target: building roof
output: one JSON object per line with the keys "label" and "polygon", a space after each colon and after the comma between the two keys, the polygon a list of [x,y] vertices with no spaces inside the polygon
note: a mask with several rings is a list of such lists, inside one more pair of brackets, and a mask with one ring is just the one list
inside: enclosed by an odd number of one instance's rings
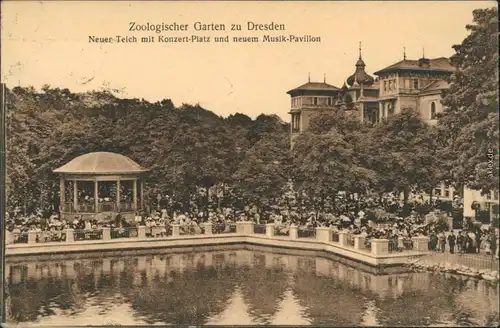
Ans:
{"label": "building roof", "polygon": [[53,173],[78,174],[91,174],[95,175],[102,174],[135,174],[147,171],[134,161],[126,156],[120,154],[108,152],[92,152],[76,157],[68,163],[54,170]]}
{"label": "building roof", "polygon": [[449,72],[451,73],[455,71],[455,69],[451,64],[449,59],[445,57],[439,57],[441,58],[429,59],[428,60],[429,65],[421,65],[419,60],[413,60],[405,59],[387,67],[380,70],[373,74],[379,75],[382,73],[386,73],[388,72],[402,70],[425,71],[434,71]]}
{"label": "building roof", "polygon": [[288,95],[297,91],[335,91],[340,89],[332,85],[328,84],[324,82],[308,82],[304,84],[287,92]]}
{"label": "building roof", "polygon": [[450,85],[449,84],[449,83],[444,80],[436,80],[423,89],[422,92],[429,91],[434,91],[448,89]]}
{"label": "building roof", "polygon": [[372,85],[374,82],[374,78],[365,72],[365,68],[366,66],[360,55],[360,56],[355,66],[356,66],[356,70],[355,70],[354,74],[353,74],[347,78],[346,82],[352,87],[354,87],[361,84],[368,86]]}

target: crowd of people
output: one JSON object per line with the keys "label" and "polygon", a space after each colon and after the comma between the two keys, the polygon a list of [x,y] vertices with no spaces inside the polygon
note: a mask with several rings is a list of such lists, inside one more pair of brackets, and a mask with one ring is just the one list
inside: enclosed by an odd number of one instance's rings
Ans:
{"label": "crowd of people", "polygon": [[[180,224],[181,234],[203,234],[205,222],[210,222],[214,233],[234,231],[235,221],[253,221],[257,224],[274,223],[278,234],[287,234],[290,225],[297,225],[301,229],[312,229],[318,227],[330,227],[335,231],[343,230],[352,235],[361,234],[365,236],[368,248],[372,239],[388,239],[390,252],[412,248],[411,238],[415,236],[429,236],[429,249],[435,251],[443,251],[447,248],[450,252],[473,253],[495,253],[498,244],[495,229],[485,230],[473,224],[464,224],[458,234],[448,232],[451,228],[447,219],[455,209],[461,206],[461,200],[456,197],[453,204],[442,203],[438,199],[432,202],[419,198],[411,200],[405,209],[402,201],[394,195],[389,194],[384,197],[359,197],[340,195],[332,199],[323,200],[320,205],[308,199],[298,199],[291,197],[283,197],[276,200],[272,205],[258,206],[254,204],[223,204],[212,202],[206,206],[200,206],[194,197],[188,204],[176,204],[172,202],[157,204],[157,208],[149,211],[137,213],[134,220],[128,221],[119,215],[115,217],[97,217],[87,220],[78,217],[71,221],[60,219],[57,213],[52,213],[48,216],[40,211],[30,215],[23,215],[18,209],[6,215],[6,229],[24,239],[23,233],[32,230],[45,233],[45,239],[56,240],[63,238],[65,229],[70,228],[83,234],[83,231],[99,230],[105,227],[112,228],[116,235],[129,235],[130,228],[146,225],[148,235],[163,236],[171,233],[172,224]],[[402,213],[405,210],[410,214],[405,217]]]}

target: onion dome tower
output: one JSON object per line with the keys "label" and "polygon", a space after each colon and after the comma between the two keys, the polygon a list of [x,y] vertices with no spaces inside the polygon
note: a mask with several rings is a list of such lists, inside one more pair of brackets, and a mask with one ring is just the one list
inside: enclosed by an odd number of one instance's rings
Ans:
{"label": "onion dome tower", "polygon": [[361,48],[361,44],[360,42],[359,51],[359,58],[356,64],[356,69],[353,75],[352,75],[347,78],[347,84],[352,87],[358,87],[361,85],[367,86],[371,86],[374,82],[374,78],[367,74],[365,70],[366,65],[365,64],[362,58]]}

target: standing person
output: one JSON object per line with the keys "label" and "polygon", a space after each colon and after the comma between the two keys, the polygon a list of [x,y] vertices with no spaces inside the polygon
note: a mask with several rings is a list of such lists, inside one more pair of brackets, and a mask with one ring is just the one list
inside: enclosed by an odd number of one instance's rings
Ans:
{"label": "standing person", "polygon": [[476,252],[480,254],[481,242],[482,233],[480,229],[477,229],[475,236],[475,240],[476,242],[475,244],[476,248]]}
{"label": "standing person", "polygon": [[450,253],[453,254],[454,252],[455,245],[456,239],[456,237],[453,231],[452,231],[450,235],[448,237],[448,242],[450,250]]}
{"label": "standing person", "polygon": [[457,238],[457,248],[458,252],[463,253],[464,251],[464,246],[463,248],[464,241],[465,237],[464,239],[463,232],[461,231],[459,231]]}
{"label": "standing person", "polygon": [[445,234],[443,233],[445,232],[441,232],[439,235],[439,247],[441,252],[445,252],[446,238]]}

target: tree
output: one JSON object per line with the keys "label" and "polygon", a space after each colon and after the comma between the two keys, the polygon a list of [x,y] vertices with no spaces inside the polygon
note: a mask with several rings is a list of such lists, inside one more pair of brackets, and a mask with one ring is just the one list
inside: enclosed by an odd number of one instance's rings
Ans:
{"label": "tree", "polygon": [[431,127],[422,121],[418,113],[412,109],[403,109],[401,112],[376,125],[370,132],[368,138],[371,143],[370,152],[373,159],[372,166],[377,173],[379,191],[391,192],[396,191],[403,192],[404,198],[404,206],[403,215],[408,215],[408,204],[409,194],[412,189],[421,191],[427,188],[435,182],[437,177],[435,167],[438,163],[434,154],[435,142],[431,132]]}
{"label": "tree", "polygon": [[444,112],[440,116],[438,125],[440,134],[440,139],[446,141],[439,155],[447,165],[448,179],[454,181],[457,187],[466,186],[487,192],[493,189],[498,190],[498,152],[499,146],[498,121],[498,8],[474,10],[473,14],[474,24],[465,26],[470,33],[461,44],[453,46],[455,53],[450,59],[457,70],[450,79],[450,87],[446,92],[443,100]]}
{"label": "tree", "polygon": [[284,133],[275,133],[262,136],[260,140],[249,149],[246,153],[232,177],[232,187],[235,193],[249,203],[255,203],[260,209],[263,204],[269,204],[271,200],[281,196],[286,183],[288,182],[288,171],[289,149],[288,136]]}

